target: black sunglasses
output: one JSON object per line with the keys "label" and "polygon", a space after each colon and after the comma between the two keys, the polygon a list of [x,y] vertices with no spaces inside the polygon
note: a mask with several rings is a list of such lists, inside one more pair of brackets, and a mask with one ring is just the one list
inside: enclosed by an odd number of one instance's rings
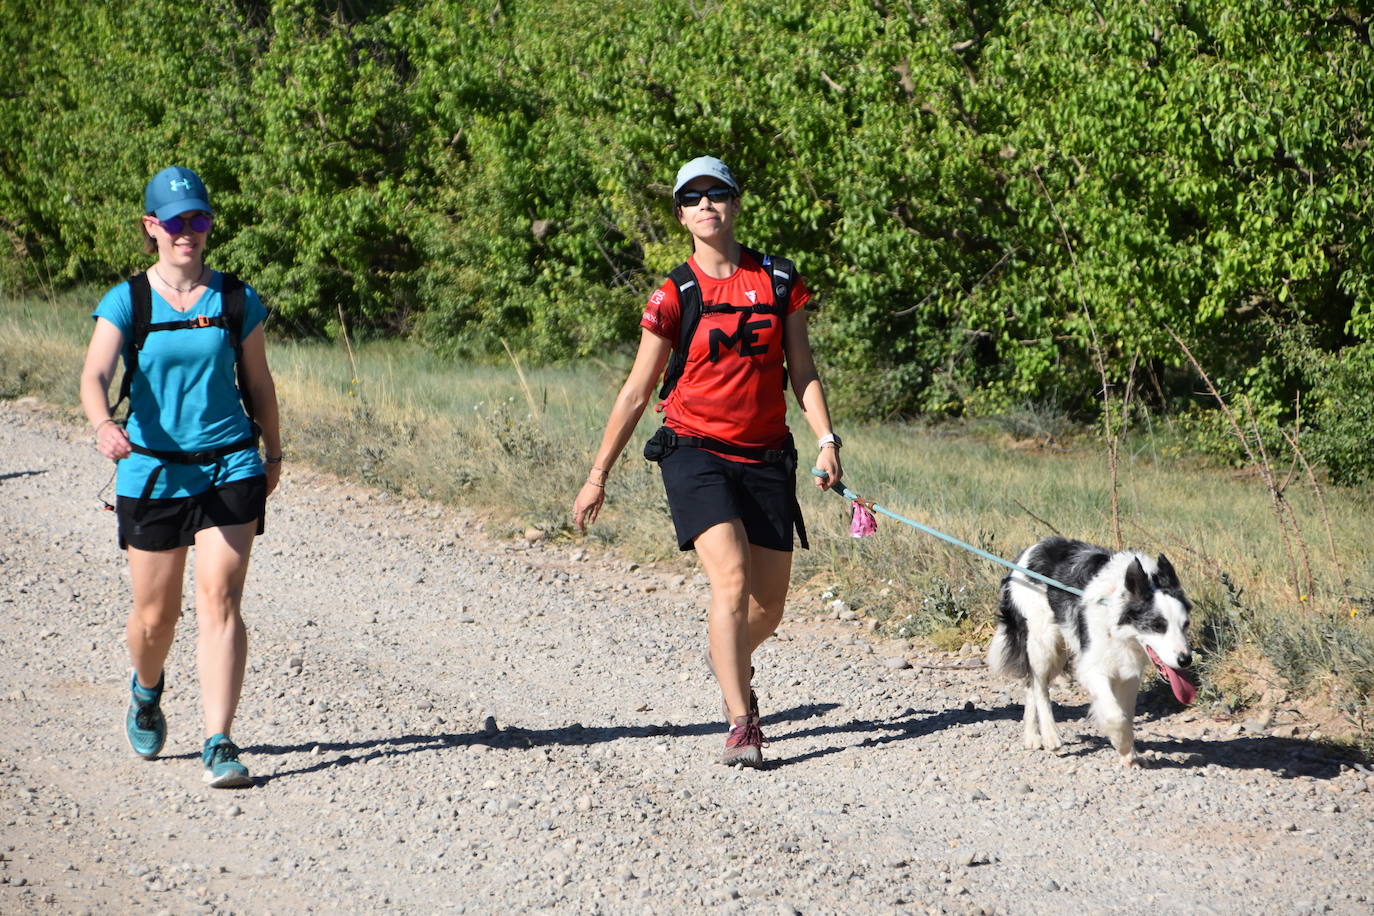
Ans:
{"label": "black sunglasses", "polygon": [[192,232],[201,233],[208,231],[212,223],[212,218],[204,214],[197,214],[188,218],[178,216],[158,221],[159,226],[170,235],[180,235],[188,224]]}
{"label": "black sunglasses", "polygon": [[728,186],[718,185],[704,191],[696,190],[686,190],[679,192],[676,196],[677,205],[688,208],[697,206],[704,196],[714,204],[723,204],[736,196],[736,192]]}

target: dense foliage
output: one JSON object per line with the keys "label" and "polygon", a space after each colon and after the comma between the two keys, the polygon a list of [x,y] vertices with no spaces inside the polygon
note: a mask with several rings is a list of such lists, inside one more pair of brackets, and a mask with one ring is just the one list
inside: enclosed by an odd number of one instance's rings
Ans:
{"label": "dense foliage", "polygon": [[[141,264],[133,230],[143,180],[169,161],[197,168],[217,195],[216,263],[251,278],[292,331],[411,334],[439,347],[472,354],[499,351],[502,338],[537,359],[589,355],[632,341],[642,299],[688,248],[666,194],[679,162],[707,151],[727,158],[747,185],[742,239],[793,256],[821,298],[815,336],[837,397],[868,414],[987,412],[1034,400],[1090,411],[1100,384],[1094,348],[1118,392],[1135,364],[1138,389],[1176,408],[1196,384],[1167,328],[1177,331],[1227,395],[1247,394],[1266,418],[1292,417],[1294,395],[1313,391],[1312,365],[1338,368],[1302,412],[1351,481],[1370,474],[1374,460],[1346,438],[1365,423],[1345,395],[1369,389],[1369,344],[1374,338],[1374,152],[1369,145],[1374,76],[1369,3],[1304,0],[850,0],[497,0],[479,5],[448,0],[213,0],[203,3],[0,0],[0,30],[8,64],[0,73],[0,279],[6,288],[110,279]],[[1297,327],[1307,349],[1279,346],[1272,332]]]}

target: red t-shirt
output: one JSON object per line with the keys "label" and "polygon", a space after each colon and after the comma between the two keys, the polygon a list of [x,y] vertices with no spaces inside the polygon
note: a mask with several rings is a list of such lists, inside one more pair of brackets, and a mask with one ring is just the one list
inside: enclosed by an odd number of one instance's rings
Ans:
{"label": "red t-shirt", "polygon": [[[780,446],[788,436],[783,379],[783,316],[753,312],[704,313],[691,343],[684,371],[671,395],[657,408],[665,414],[665,425],[682,435],[708,437],[746,448],[770,448]],[[730,277],[720,280],[704,275],[693,259],[688,261],[699,284],[704,305],[722,304],[743,307],[773,303],[772,278],[748,253],[742,253],[740,266]],[[640,325],[677,345],[681,310],[676,288],[669,279],[648,300]],[[789,316],[812,298],[800,276],[796,278],[785,310]]]}

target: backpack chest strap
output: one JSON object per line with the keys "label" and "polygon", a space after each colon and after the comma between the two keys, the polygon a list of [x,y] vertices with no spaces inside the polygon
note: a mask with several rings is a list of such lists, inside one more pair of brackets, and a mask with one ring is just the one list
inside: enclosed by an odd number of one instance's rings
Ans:
{"label": "backpack chest strap", "polygon": [[[149,333],[157,331],[166,331],[203,328],[211,327],[228,328],[228,323],[222,315],[212,317],[200,315],[193,318],[173,321],[151,323],[147,325],[146,330]],[[140,341],[139,345],[146,341],[146,336],[144,341]]]}

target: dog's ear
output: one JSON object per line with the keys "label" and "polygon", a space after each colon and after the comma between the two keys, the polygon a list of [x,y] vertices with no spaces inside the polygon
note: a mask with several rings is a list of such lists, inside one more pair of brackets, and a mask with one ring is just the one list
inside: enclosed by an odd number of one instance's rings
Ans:
{"label": "dog's ear", "polygon": [[1138,558],[1133,558],[1126,571],[1125,578],[1125,584],[1127,591],[1131,594],[1141,598],[1146,598],[1151,594],[1152,590],[1148,576],[1145,572]]}
{"label": "dog's ear", "polygon": [[1175,569],[1165,555],[1161,553],[1157,559],[1156,582],[1160,588],[1176,587],[1180,585]]}

